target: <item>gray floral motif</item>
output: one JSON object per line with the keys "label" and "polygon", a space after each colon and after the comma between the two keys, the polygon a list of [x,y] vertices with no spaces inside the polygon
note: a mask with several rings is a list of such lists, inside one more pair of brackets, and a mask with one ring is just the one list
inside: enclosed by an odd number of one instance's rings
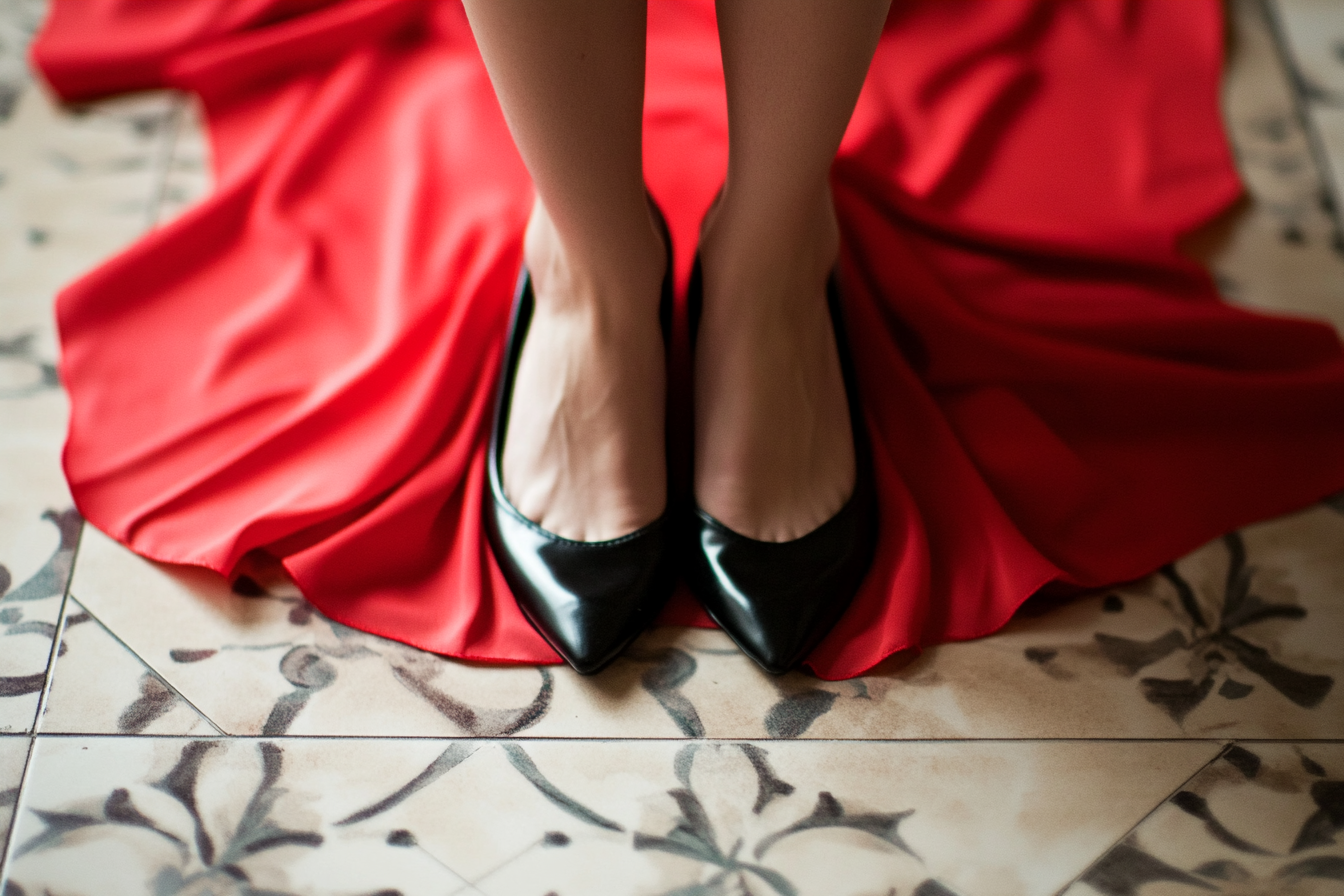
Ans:
{"label": "gray floral motif", "polygon": [[1263,771],[1262,757],[1244,745],[1229,745],[1214,763],[1214,774],[1205,779],[1217,785],[1220,762],[1230,765],[1245,780],[1275,792],[1276,801],[1284,790],[1309,795],[1310,804],[1303,799],[1301,824],[1289,850],[1282,854],[1236,834],[1212,807],[1198,780],[1168,799],[1168,805],[1198,821],[1208,848],[1199,848],[1198,855],[1220,852],[1224,855],[1191,868],[1178,867],[1145,847],[1142,826],[1095,863],[1079,880],[1105,896],[1144,896],[1151,884],[1157,893],[1165,882],[1181,883],[1197,891],[1254,896],[1279,896],[1320,891],[1318,885],[1326,881],[1344,884],[1344,855],[1337,840],[1344,827],[1344,781],[1330,779],[1323,768],[1303,752],[1300,756],[1300,768],[1289,773],[1282,769]]}
{"label": "gray floral motif", "polygon": [[[1190,674],[1184,678],[1139,677],[1138,683],[1145,700],[1159,707],[1179,725],[1187,715],[1215,693],[1224,700],[1240,700],[1263,682],[1296,705],[1307,709],[1319,706],[1335,684],[1332,676],[1296,670],[1273,656],[1270,650],[1253,642],[1240,630],[1267,619],[1302,620],[1308,613],[1296,603],[1267,601],[1255,592],[1256,567],[1248,563],[1244,540],[1236,531],[1222,539],[1229,558],[1223,591],[1203,603],[1190,583],[1170,564],[1159,573],[1173,587],[1177,600],[1170,608],[1176,625],[1158,637],[1146,641],[1100,632],[1094,633],[1094,643],[1087,648],[1027,647],[1025,659],[1040,666],[1047,674],[1064,680],[1076,676],[1068,661],[1080,653],[1102,657],[1116,673],[1129,678],[1176,653],[1185,655]],[[1109,595],[1102,606],[1108,612],[1123,612],[1124,602],[1118,595]],[[1212,619],[1206,608],[1211,604],[1217,607]]]}
{"label": "gray floral motif", "polygon": [[[846,828],[869,835],[874,848],[898,851],[916,859],[920,858],[899,833],[900,824],[914,812],[913,808],[894,812],[849,812],[830,791],[820,791],[811,813],[761,837],[749,849],[740,835],[728,847],[722,832],[716,830],[701,796],[691,782],[691,770],[701,746],[695,743],[680,750],[674,761],[674,772],[681,786],[668,791],[680,811],[671,829],[661,836],[637,831],[632,838],[635,850],[654,850],[700,862],[714,870],[706,881],[668,891],[662,896],[728,896],[732,894],[758,892],[755,881],[765,882],[779,896],[795,896],[800,891],[783,873],[767,864],[767,856],[780,841],[812,830]],[[751,811],[756,817],[776,798],[791,796],[797,788],[777,776],[767,760],[766,751],[752,744],[738,744],[734,746],[745,755],[757,777],[757,796]],[[929,896],[953,892],[940,882],[925,879],[916,892]]]}
{"label": "gray floral motif", "polygon": [[[653,696],[686,738],[705,738],[706,730],[697,708],[682,689],[698,673],[699,663],[692,653],[712,655],[739,655],[736,649],[662,647],[652,650],[628,650],[625,660],[649,666],[640,676],[640,683],[644,690]],[[796,673],[777,678],[774,682],[781,698],[766,711],[763,721],[767,734],[773,739],[793,739],[802,736],[814,722],[832,709],[841,693],[817,686],[817,681]],[[870,699],[866,685],[860,678],[843,685],[853,691],[852,698]]]}
{"label": "gray floral motif", "polygon": [[[125,708],[119,716],[116,723],[118,731],[130,734],[139,734],[155,721],[179,705],[181,698],[154,673],[148,671],[141,674],[139,682],[140,696]],[[70,618],[66,619],[66,626],[70,626]]]}
{"label": "gray floral motif", "polygon": [[[277,785],[283,771],[283,750],[273,743],[257,744],[262,777],[236,822],[225,838],[218,842],[207,827],[198,803],[197,786],[206,757],[222,745],[217,741],[191,741],[184,747],[176,764],[164,777],[150,786],[169,795],[185,809],[193,825],[189,831],[169,821],[150,817],[137,806],[129,789],[117,788],[108,795],[98,811],[34,811],[45,829],[17,847],[13,858],[62,846],[76,830],[88,834],[99,829],[115,837],[118,828],[138,828],[152,832],[170,845],[178,860],[161,865],[152,885],[157,896],[178,894],[227,893],[242,896],[285,896],[276,890],[253,888],[246,866],[248,859],[284,846],[315,848],[325,841],[320,832],[286,828],[274,818],[275,804],[287,791]],[[23,892],[17,883],[9,882],[15,896]]]}
{"label": "gray floral motif", "polygon": [[537,667],[539,682],[536,694],[527,705],[502,709],[476,706],[451,695],[435,685],[433,681],[444,659],[420,650],[361,632],[325,618],[301,597],[272,594],[249,577],[240,577],[233,585],[234,593],[247,598],[272,601],[289,605],[288,622],[295,627],[315,627],[317,636],[313,643],[282,642],[268,645],[230,645],[205,649],[182,648],[170,650],[170,659],[181,664],[205,662],[227,650],[283,651],[277,663],[278,673],[294,688],[276,701],[261,729],[264,737],[285,735],[303,709],[316,693],[332,686],[340,679],[340,662],[366,657],[378,657],[386,661],[398,682],[471,737],[496,737],[513,735],[536,724],[546,715],[554,695],[554,675],[547,667]]}
{"label": "gray floral motif", "polygon": [[10,605],[14,603],[32,601],[62,594],[68,580],[83,519],[71,508],[63,511],[46,510],[41,518],[54,524],[60,532],[60,542],[56,550],[44,565],[29,579],[11,591],[6,590],[11,583],[10,572],[0,564],[0,604]]}
{"label": "gray floral motif", "polygon": [[679,648],[669,647],[660,650],[645,652],[634,650],[627,651],[626,658],[635,662],[649,663],[650,667],[641,675],[640,683],[644,690],[653,696],[686,737],[701,738],[707,736],[704,725],[695,706],[681,689],[695,674],[698,668],[697,662],[691,654]]}
{"label": "gray floral motif", "polygon": [[5,124],[11,118],[19,97],[30,80],[30,75],[25,60],[28,48],[46,12],[46,0],[8,0],[3,5],[3,14],[0,18],[0,125]]}
{"label": "gray floral motif", "polygon": [[[41,517],[56,526],[60,534],[60,542],[48,561],[26,581],[9,590],[12,580],[9,570],[0,563],[0,637],[38,635],[49,641],[55,637],[56,629],[53,623],[44,619],[25,619],[25,611],[32,603],[63,595],[69,576],[83,520],[73,508],[62,511],[46,510]],[[41,690],[45,681],[45,670],[39,670],[31,674],[0,676],[0,698],[30,694]]]}
{"label": "gray floral motif", "polygon": [[[38,357],[33,344],[36,333],[26,332],[13,336],[0,338],[0,360],[25,369],[25,375],[15,378],[18,384],[0,389],[0,398],[22,397],[45,391],[59,389],[60,385],[56,367],[52,362]],[[5,96],[0,85],[0,118],[4,113]]]}

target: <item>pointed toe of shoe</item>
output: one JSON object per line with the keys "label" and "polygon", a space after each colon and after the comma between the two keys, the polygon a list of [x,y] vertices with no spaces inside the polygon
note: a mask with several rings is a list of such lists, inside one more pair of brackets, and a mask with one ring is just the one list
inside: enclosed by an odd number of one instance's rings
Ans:
{"label": "pointed toe of shoe", "polygon": [[875,511],[869,490],[857,491],[840,512],[805,537],[784,543],[763,542],[735,533],[701,510],[695,513],[688,580],[710,615],[754,662],[774,675],[796,668],[832,629],[852,601],[872,561],[875,544]]}
{"label": "pointed toe of shoe", "polygon": [[600,542],[575,542],[555,536],[520,517],[510,504],[496,500],[488,520],[497,559],[519,606],[532,624],[571,667],[582,674],[594,674],[607,666],[653,621],[671,593],[672,585],[665,517],[622,538]]}

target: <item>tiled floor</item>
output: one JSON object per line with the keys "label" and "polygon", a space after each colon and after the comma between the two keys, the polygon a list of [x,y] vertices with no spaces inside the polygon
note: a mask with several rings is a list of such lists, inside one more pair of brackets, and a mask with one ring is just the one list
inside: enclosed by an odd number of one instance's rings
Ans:
{"label": "tiled floor", "polygon": [[[275,572],[259,568],[237,585],[144,563],[77,519],[58,468],[66,404],[55,377],[51,299],[57,287],[208,190],[206,148],[191,103],[170,95],[140,96],[76,110],[56,110],[22,66],[23,45],[44,11],[39,0],[0,0],[0,794],[0,871],[6,896],[30,894],[606,894],[818,894],[1150,896],[1344,894],[1344,497],[1216,540],[1147,581],[1016,620],[997,636],[933,650],[909,665],[839,684],[758,674],[717,631],[657,630],[605,675],[587,680],[562,669],[490,668],[444,660],[340,626],[318,615]],[[1335,213],[1344,179],[1344,5],[1337,0],[1234,0],[1226,117],[1253,201],[1234,224],[1200,243],[1230,300],[1327,317],[1344,331],[1344,239]]]}

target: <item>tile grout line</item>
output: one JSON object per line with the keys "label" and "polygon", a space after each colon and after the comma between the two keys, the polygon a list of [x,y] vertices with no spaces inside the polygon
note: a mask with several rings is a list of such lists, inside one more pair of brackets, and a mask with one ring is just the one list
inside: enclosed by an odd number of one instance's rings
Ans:
{"label": "tile grout line", "polygon": [[70,566],[63,589],[61,604],[55,628],[44,680],[31,730],[31,737],[36,738],[41,725],[41,721],[46,708],[54,676],[55,667],[59,658],[70,598],[70,587],[73,580],[74,569],[79,553],[79,549],[82,544],[86,523],[81,520],[79,535],[71,553]]}
{"label": "tile grout line", "polygon": [[0,884],[5,882],[23,805],[24,797],[32,769],[37,748],[38,733],[51,685],[62,639],[70,596],[70,590],[75,564],[83,539],[85,522],[81,522],[78,536],[70,557],[70,567],[62,591],[61,605],[55,626],[44,677],[43,686],[28,737],[29,746],[16,794],[7,837],[0,851]]}
{"label": "tile grout line", "polygon": [[684,738],[664,737],[566,736],[527,735],[478,737],[459,735],[364,735],[320,734],[298,735],[230,734],[222,732],[218,735],[45,732],[40,736],[47,739],[87,738],[92,739],[149,738],[167,740],[228,740],[256,742],[296,743],[326,741],[439,742],[460,742],[480,744],[534,743],[539,744],[583,743],[590,744],[632,744],[641,743],[726,745],[747,744],[769,747],[789,745],[878,745],[883,746],[961,744],[987,745],[1074,744],[1097,744],[1108,745],[1131,744],[1168,745],[1196,744],[1217,745],[1237,744],[1344,745],[1341,738],[984,738],[876,739],[779,739],[744,737]]}
{"label": "tile grout line", "polygon": [[8,871],[18,829],[20,811],[36,753],[36,735],[30,735],[28,739],[29,743],[22,773],[16,795],[9,828],[4,842],[0,844],[0,882],[1,892],[8,893]]}
{"label": "tile grout line", "polygon": [[464,886],[450,892],[449,896],[457,896],[464,893],[468,896],[475,894],[482,894],[486,892],[478,885],[505,869],[538,848],[543,843],[540,839],[527,845],[512,855],[502,860],[497,864],[471,881],[464,881]]}
{"label": "tile grout line", "polygon": [[1323,190],[1332,198],[1330,216],[1335,223],[1337,236],[1344,241],[1344,184],[1336,182],[1335,173],[1311,110],[1312,104],[1304,92],[1305,77],[1300,69],[1283,20],[1279,0],[1259,0],[1258,5],[1270,31],[1276,56],[1290,84],[1294,110],[1308,142],[1310,153]]}
{"label": "tile grout line", "polygon": [[[219,737],[228,738],[233,736],[226,732],[195,704],[183,694],[161,673],[128,644],[109,626],[80,601],[81,608],[119,645],[138,661],[145,669],[151,673],[180,700],[189,707],[216,732]],[[49,737],[144,737],[181,737],[185,738],[200,737],[200,735],[164,735],[52,732],[43,734]],[[78,596],[72,594],[71,598],[78,601]]]}
{"label": "tile grout line", "polygon": [[1174,795],[1180,792],[1192,781],[1209,768],[1226,754],[1229,748],[1240,742],[1235,740],[1226,740],[1215,755],[1178,784],[1176,788],[1160,801],[1117,839],[1098,855],[1073,878],[1057,891],[1053,896],[1065,896],[1066,892],[1075,885],[1102,859],[1128,838],[1151,817],[1171,800]]}

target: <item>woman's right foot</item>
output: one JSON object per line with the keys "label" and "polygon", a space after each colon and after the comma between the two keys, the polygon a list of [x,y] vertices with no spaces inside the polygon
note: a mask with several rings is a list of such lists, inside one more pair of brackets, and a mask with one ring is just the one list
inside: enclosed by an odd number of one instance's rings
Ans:
{"label": "woman's right foot", "polygon": [[604,541],[626,535],[660,518],[667,506],[664,430],[665,352],[658,308],[668,251],[651,215],[645,228],[627,230],[620,246],[597,240],[599,251],[569,251],[540,201],[534,207],[524,240],[524,256],[535,296],[535,308],[518,364],[501,462],[504,491],[518,512],[545,530],[572,541]]}

